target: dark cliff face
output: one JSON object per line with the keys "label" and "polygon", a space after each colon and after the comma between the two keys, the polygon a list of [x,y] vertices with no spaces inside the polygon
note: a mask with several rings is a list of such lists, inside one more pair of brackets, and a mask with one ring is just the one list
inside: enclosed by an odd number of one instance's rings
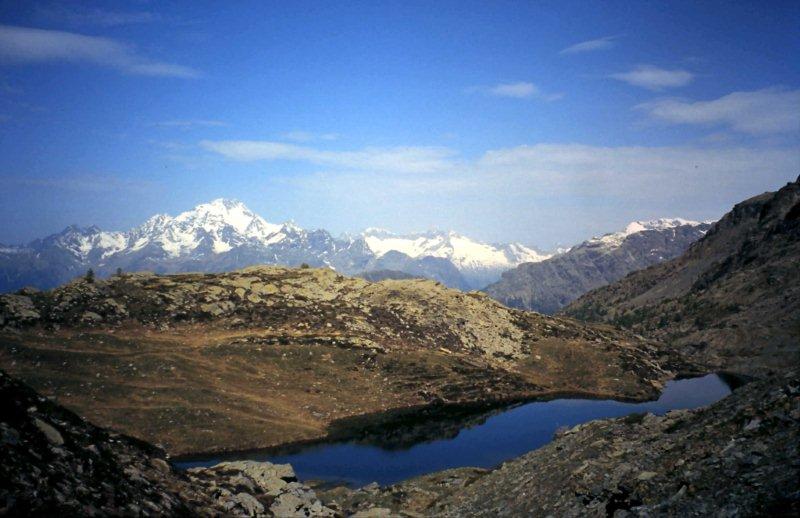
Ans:
{"label": "dark cliff face", "polygon": [[592,241],[586,242],[563,254],[538,263],[525,263],[514,269],[504,273],[501,280],[484,289],[491,297],[511,307],[532,310],[547,314],[553,314],[586,292],[618,280],[633,271],[639,270],[678,256],[710,228],[709,224],[696,225],[686,225],[660,230],[648,230],[629,235],[617,246],[611,247]]}
{"label": "dark cliff face", "polygon": [[630,275],[618,282],[586,294],[565,309],[564,314],[587,320],[610,322],[663,341],[681,353],[710,368],[722,368],[750,372],[784,368],[800,361],[798,346],[800,342],[800,179],[773,193],[767,193],[739,203],[681,257]]}

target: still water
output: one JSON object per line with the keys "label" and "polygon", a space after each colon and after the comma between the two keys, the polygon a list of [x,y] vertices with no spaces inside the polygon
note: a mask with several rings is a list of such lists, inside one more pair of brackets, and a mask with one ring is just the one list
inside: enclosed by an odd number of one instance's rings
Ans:
{"label": "still water", "polygon": [[658,401],[631,403],[610,400],[564,399],[533,402],[471,416],[462,423],[451,420],[442,426],[441,438],[436,438],[436,433],[427,429],[425,437],[415,444],[388,443],[374,437],[357,441],[322,443],[296,448],[292,451],[233,454],[188,460],[175,463],[180,467],[209,466],[225,460],[255,460],[291,464],[300,480],[321,480],[359,486],[375,481],[385,485],[427,473],[457,467],[472,466],[490,468],[548,443],[557,429],[564,426],[569,427],[593,420],[647,412],[660,415],[672,410],[697,408],[717,401],[730,393],[731,389],[719,375],[711,374],[702,377],[669,381]]}

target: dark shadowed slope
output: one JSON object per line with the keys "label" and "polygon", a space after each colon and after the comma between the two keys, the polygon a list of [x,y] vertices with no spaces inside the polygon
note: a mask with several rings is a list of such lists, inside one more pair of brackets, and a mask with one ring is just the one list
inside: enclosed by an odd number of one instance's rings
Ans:
{"label": "dark shadowed slope", "polygon": [[163,451],[147,443],[97,427],[71,412],[41,396],[28,387],[0,371],[0,507],[0,516],[86,516],[209,516],[253,517],[290,516],[332,517],[334,511],[322,505],[311,489],[297,481],[291,466],[248,462],[225,463],[208,469],[197,469],[184,473],[174,469],[166,459]]}
{"label": "dark shadowed slope", "polygon": [[745,372],[757,372],[799,364],[798,345],[800,341],[800,181],[794,181],[776,192],[762,194],[738,204],[682,256],[674,260],[630,275],[617,283],[588,293],[566,308],[563,313],[581,319],[614,323],[663,341],[676,350],[711,368],[722,368]]}
{"label": "dark shadowed slope", "polygon": [[596,238],[585,242],[564,253],[540,262],[523,264],[502,274],[502,279],[483,290],[493,298],[511,307],[532,310],[547,314],[554,313],[586,292],[615,281],[634,271],[674,258],[685,252],[689,245],[704,235],[711,225],[683,220],[659,220],[651,222],[634,222],[625,231]]}

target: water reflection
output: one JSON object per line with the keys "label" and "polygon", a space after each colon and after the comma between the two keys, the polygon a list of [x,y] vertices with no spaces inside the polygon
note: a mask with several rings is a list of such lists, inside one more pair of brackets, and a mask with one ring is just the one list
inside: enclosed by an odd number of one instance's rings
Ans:
{"label": "water reflection", "polygon": [[695,408],[713,403],[729,394],[731,389],[722,377],[713,373],[703,377],[669,381],[657,402],[628,403],[609,400],[563,399],[527,403],[508,408],[478,411],[458,409],[443,413],[431,409],[413,416],[399,416],[396,420],[377,425],[365,425],[358,435],[345,442],[324,443],[281,451],[255,452],[192,460],[178,463],[181,467],[206,466],[225,460],[249,459],[292,464],[300,480],[326,480],[361,485],[375,481],[385,485],[430,472],[462,466],[492,467],[546,444],[560,426],[569,427],[595,419],[618,417],[634,413],[663,414],[671,410]]}

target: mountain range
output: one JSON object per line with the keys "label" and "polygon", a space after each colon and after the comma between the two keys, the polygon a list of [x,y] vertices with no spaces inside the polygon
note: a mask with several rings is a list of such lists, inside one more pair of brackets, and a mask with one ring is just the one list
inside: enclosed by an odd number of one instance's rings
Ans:
{"label": "mountain range", "polygon": [[466,290],[478,289],[491,285],[486,291],[495,298],[511,306],[551,313],[590,289],[612,282],[629,272],[676,256],[708,229],[709,225],[675,218],[632,223],[623,231],[595,238],[563,252],[545,253],[518,243],[490,244],[477,241],[451,231],[436,231],[399,235],[383,229],[370,228],[358,234],[346,234],[336,238],[326,230],[306,230],[291,222],[277,224],[269,222],[236,200],[216,199],[175,216],[157,214],[127,232],[105,231],[96,226],[82,227],[71,225],[59,233],[21,245],[0,245],[0,292],[12,291],[28,286],[47,290],[83,274],[90,268],[102,278],[118,271],[151,271],[157,273],[201,272],[222,272],[257,264],[296,266],[329,267],[344,275],[360,275],[366,278],[404,278],[409,276],[434,279],[450,287]]}
{"label": "mountain range", "polygon": [[337,239],[325,230],[305,230],[292,223],[276,224],[268,222],[236,200],[217,199],[175,216],[156,214],[141,225],[126,232],[104,231],[95,226],[86,227],[70,226],[61,232],[22,246],[0,245],[0,292],[31,286],[43,289],[54,287],[81,274],[91,267],[99,276],[107,276],[119,269],[126,271],[148,270],[158,273],[227,271],[255,264],[327,266],[347,275],[378,271],[390,276],[395,272],[434,279],[448,286],[463,289],[479,288],[497,279],[502,272],[524,262],[540,261],[551,256],[519,244],[493,245],[479,242],[452,232],[435,231],[401,236],[379,229],[369,229],[358,235],[345,235]]}
{"label": "mountain range", "polygon": [[571,248],[565,252],[538,262],[524,263],[502,274],[502,279],[483,290],[492,297],[510,307],[533,310],[548,314],[554,313],[584,293],[622,278],[627,274],[679,256],[695,241],[703,236],[712,225],[708,222],[698,222],[676,218],[631,222],[624,230],[591,239]]}
{"label": "mountain range", "polygon": [[612,323],[660,341],[670,350],[686,356],[709,369],[726,369],[758,375],[800,364],[800,211],[800,178],[777,191],[762,194],[739,203],[710,229],[703,238],[691,245],[686,253],[677,258],[631,274],[617,282],[587,293],[564,309],[566,315],[591,321]]}

